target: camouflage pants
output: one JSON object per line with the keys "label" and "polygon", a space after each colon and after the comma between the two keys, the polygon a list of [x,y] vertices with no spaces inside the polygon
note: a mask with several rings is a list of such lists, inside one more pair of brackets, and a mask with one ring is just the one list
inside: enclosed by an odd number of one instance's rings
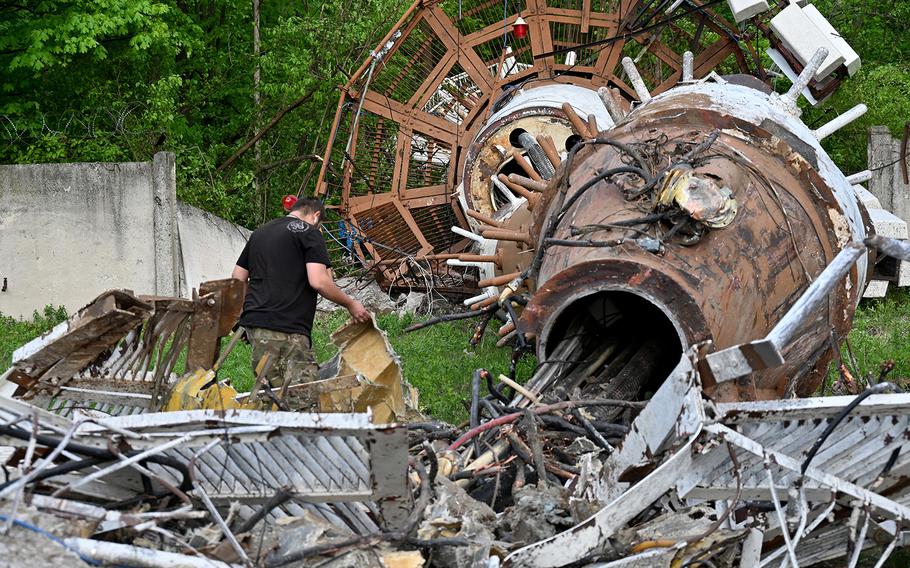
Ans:
{"label": "camouflage pants", "polygon": [[252,349],[252,364],[254,372],[261,359],[268,353],[271,367],[265,377],[273,388],[281,388],[284,384],[293,385],[318,380],[318,368],[312,348],[310,338],[302,334],[294,334],[259,328],[248,328],[247,333]]}

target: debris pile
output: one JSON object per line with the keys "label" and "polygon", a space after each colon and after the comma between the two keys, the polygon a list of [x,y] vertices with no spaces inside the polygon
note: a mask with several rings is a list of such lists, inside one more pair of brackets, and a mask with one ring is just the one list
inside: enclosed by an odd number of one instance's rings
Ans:
{"label": "debris pile", "polygon": [[[373,413],[314,413],[236,408],[155,411],[153,391],[166,392],[179,378],[150,366],[138,374],[111,376],[103,363],[132,343],[154,342],[153,360],[167,362],[167,346],[145,325],[175,319],[145,308],[154,304],[124,292],[106,294],[49,336],[24,346],[0,385],[0,432],[6,479],[0,486],[1,543],[21,565],[34,565],[37,556],[66,567],[83,561],[128,566],[330,566],[405,567],[766,565],[808,566],[839,557],[855,567],[863,551],[878,546],[881,559],[905,544],[910,516],[910,456],[901,450],[910,426],[910,394],[883,394],[893,386],[883,382],[857,396],[720,403],[705,396],[700,368],[713,368],[714,377],[737,375],[723,366],[742,346],[706,361],[690,348],[646,402],[599,396],[553,401],[567,392],[544,366],[523,386],[484,370],[474,373],[471,421],[464,429],[430,421],[382,424]],[[849,246],[783,318],[807,317],[852,267],[859,255]],[[878,237],[868,244],[910,259],[906,245]],[[210,312],[188,310],[187,330]],[[71,378],[35,370],[73,368]],[[363,373],[363,361],[335,362]],[[364,333],[348,329],[348,346]],[[87,327],[110,329],[97,335],[84,333]],[[183,305],[205,305],[204,295]],[[112,403],[121,393],[126,404]]]}

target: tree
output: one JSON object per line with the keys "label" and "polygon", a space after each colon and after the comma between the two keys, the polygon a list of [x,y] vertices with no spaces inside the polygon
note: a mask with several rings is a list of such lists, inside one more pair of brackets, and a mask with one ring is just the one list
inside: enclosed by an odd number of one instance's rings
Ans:
{"label": "tree", "polygon": [[[336,87],[363,60],[404,8],[403,0],[378,0],[368,3],[345,0],[328,0],[322,3],[279,1],[262,3],[260,19],[261,52],[257,55],[253,35],[253,4],[245,0],[43,0],[31,3],[0,0],[0,162],[13,163],[72,161],[148,160],[156,151],[171,150],[177,153],[178,193],[183,200],[251,227],[263,218],[254,179],[270,186],[273,196],[298,191],[311,154],[322,152],[337,97]],[[257,133],[265,118],[281,115],[260,140],[260,155],[242,154],[220,171],[216,169]],[[267,216],[280,210],[278,199],[273,199]],[[258,66],[260,79],[251,81]]]}

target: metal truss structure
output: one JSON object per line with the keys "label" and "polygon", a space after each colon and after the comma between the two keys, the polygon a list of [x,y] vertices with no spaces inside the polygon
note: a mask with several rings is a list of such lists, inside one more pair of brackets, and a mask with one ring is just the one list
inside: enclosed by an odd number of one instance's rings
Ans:
{"label": "metal truss structure", "polygon": [[[558,94],[556,104],[545,104],[553,123],[550,130],[556,152],[575,139],[570,116],[559,107],[566,100],[579,109],[591,106],[583,100],[600,88],[613,90],[626,107],[638,96],[620,61],[631,56],[641,71],[641,79],[652,95],[668,90],[682,79],[684,50],[693,53],[692,68],[696,77],[704,77],[715,71],[764,76],[754,44],[762,35],[762,23],[744,32],[730,21],[730,13],[716,2],[653,2],[622,0],[533,0],[506,2],[496,0],[416,1],[342,89],[316,193],[337,206],[346,223],[341,236],[351,251],[387,285],[462,291],[476,290],[479,278],[475,267],[446,264],[474,243],[453,229],[470,229],[465,210],[490,215],[499,203],[457,203],[456,193],[479,160],[476,141],[504,105],[522,89],[551,86]],[[517,111],[531,117],[539,115],[535,105]],[[525,34],[514,33],[515,23],[526,23]]]}

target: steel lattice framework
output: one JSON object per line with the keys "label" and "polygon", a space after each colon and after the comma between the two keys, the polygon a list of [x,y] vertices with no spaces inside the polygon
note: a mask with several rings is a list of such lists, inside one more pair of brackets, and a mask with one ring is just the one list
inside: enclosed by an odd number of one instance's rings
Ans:
{"label": "steel lattice framework", "polygon": [[[469,195],[459,208],[457,192],[463,182],[473,143],[505,100],[521,88],[549,85],[578,87],[595,92],[604,86],[626,103],[636,100],[636,92],[621,65],[622,57],[633,57],[650,92],[655,95],[676,85],[681,77],[684,50],[693,52],[696,79],[715,71],[764,76],[751,40],[761,35],[762,22],[741,31],[715,10],[717,3],[613,0],[471,0],[440,2],[419,0],[411,6],[342,90],[316,193],[337,206],[344,220],[348,248],[387,285],[430,287],[452,290],[476,290],[477,272],[470,267],[449,267],[444,261],[465,250],[472,242],[452,231],[452,227],[469,228],[464,212],[473,210],[493,216],[497,203],[475,203]],[[528,24],[523,38],[513,29],[520,18]],[[560,121],[572,120],[556,106],[552,114]]]}

